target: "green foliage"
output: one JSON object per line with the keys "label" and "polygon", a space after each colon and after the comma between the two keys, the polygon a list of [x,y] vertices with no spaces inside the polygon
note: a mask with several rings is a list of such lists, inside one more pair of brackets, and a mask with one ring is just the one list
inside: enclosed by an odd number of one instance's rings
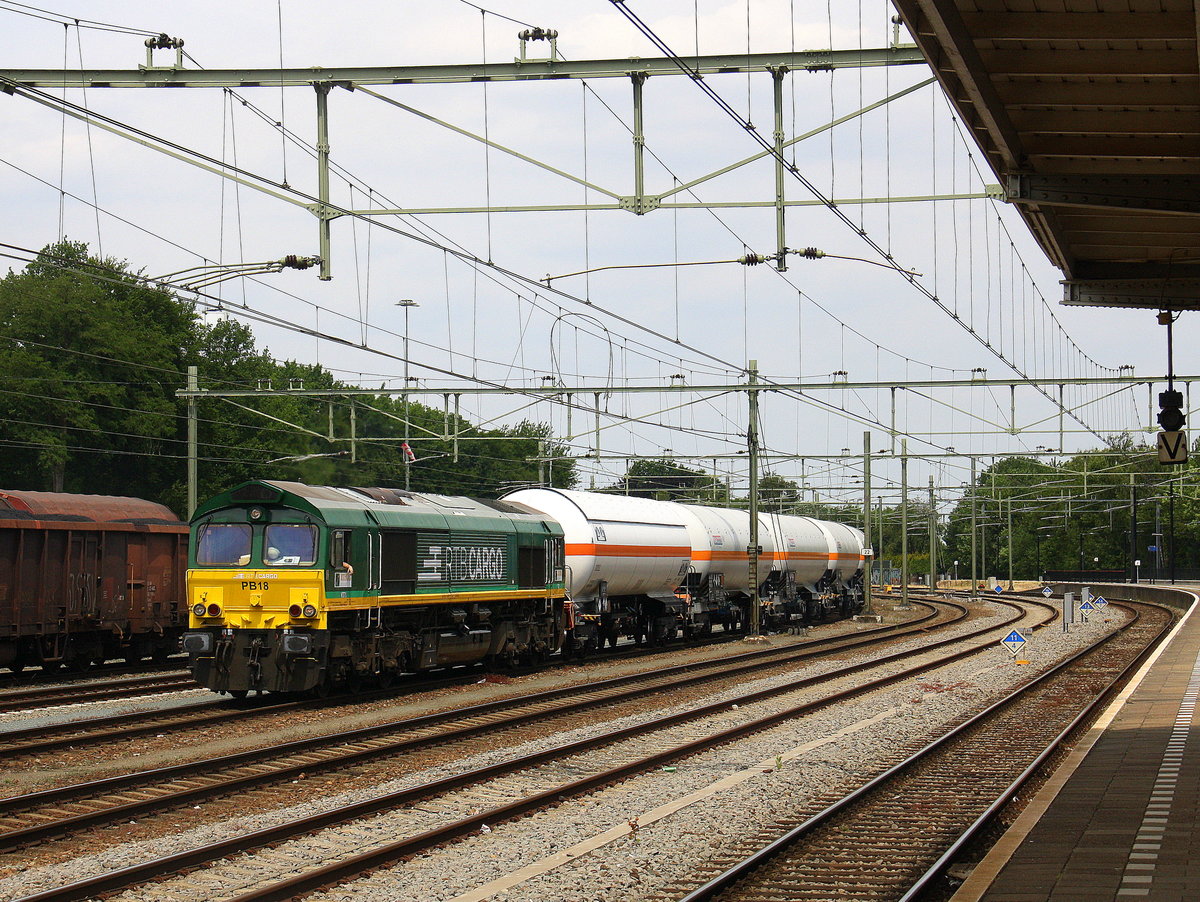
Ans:
{"label": "green foliage", "polygon": [[728,487],[716,477],[704,471],[682,466],[666,458],[653,460],[637,460],[630,465],[625,476],[619,482],[605,490],[613,493],[653,499],[715,504],[725,503],[728,499]]}
{"label": "green foliage", "polygon": [[[960,577],[970,575],[972,497],[975,504],[977,569],[979,578],[996,575],[1007,579],[1009,564],[1009,517],[1012,524],[1012,569],[1015,579],[1031,579],[1049,570],[1107,570],[1127,574],[1132,559],[1143,560],[1142,577],[1152,574],[1156,555],[1148,547],[1159,546],[1164,574],[1169,563],[1169,512],[1174,495],[1176,564],[1181,567],[1197,566],[1198,500],[1179,491],[1179,480],[1190,486],[1191,463],[1179,469],[1159,465],[1154,449],[1126,434],[1109,438],[1102,453],[1087,453],[1045,463],[1019,458],[1005,458],[977,475],[975,486],[968,486],[952,513],[945,531],[949,556],[960,561]],[[1136,542],[1132,535],[1134,497],[1137,501]]]}
{"label": "green foliage", "polygon": [[179,450],[171,444],[177,433],[175,389],[180,386],[180,365],[194,346],[196,317],[190,306],[163,292],[145,287],[122,261],[89,258],[85,244],[63,242],[46,248],[23,273],[11,273],[0,281],[0,373],[6,388],[0,399],[0,467],[8,486],[105,494],[130,494],[130,485],[149,487],[149,496],[160,496],[171,478],[174,462],[169,455]]}
{"label": "green foliage", "polygon": [[785,513],[789,512],[800,502],[801,490],[799,485],[793,481],[774,474],[765,474],[758,482],[760,510],[764,512]]}
{"label": "green foliage", "polygon": [[[220,390],[299,387],[332,391],[346,387],[321,366],[277,361],[257,347],[250,328],[225,318],[206,325],[188,303],[147,285],[121,261],[91,257],[84,243],[64,242],[45,248],[33,264],[0,280],[0,471],[6,488],[141,496],[164,503],[183,514],[186,506],[186,403],[175,396],[185,386],[188,366],[198,366],[200,389]],[[409,486],[415,491],[495,496],[511,485],[538,482],[540,474],[559,488],[574,485],[576,470],[566,447],[550,441],[547,425],[530,423],[481,431],[463,418],[387,395],[349,395],[328,399],[266,394],[234,399],[203,399],[197,403],[199,423],[199,498],[209,497],[251,477],[350,485]],[[400,445],[407,433],[417,461],[408,463]]]}

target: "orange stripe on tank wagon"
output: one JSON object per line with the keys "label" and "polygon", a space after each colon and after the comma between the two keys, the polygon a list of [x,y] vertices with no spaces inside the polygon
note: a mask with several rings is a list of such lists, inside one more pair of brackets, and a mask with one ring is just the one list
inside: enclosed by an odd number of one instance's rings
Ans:
{"label": "orange stripe on tank wagon", "polygon": [[564,551],[567,556],[591,555],[604,557],[608,556],[623,557],[668,557],[675,558],[682,557],[687,558],[691,556],[691,550],[689,546],[654,546],[591,544],[567,544]]}

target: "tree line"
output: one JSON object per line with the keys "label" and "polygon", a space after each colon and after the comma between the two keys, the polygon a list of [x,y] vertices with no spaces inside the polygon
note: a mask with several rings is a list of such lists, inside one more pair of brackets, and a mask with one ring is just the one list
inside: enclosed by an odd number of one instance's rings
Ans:
{"label": "tree line", "polygon": [[[65,241],[44,248],[33,263],[0,279],[0,474],[0,488],[144,497],[183,513],[186,506],[187,404],[175,394],[186,387],[188,366],[197,366],[202,390],[305,387],[332,392],[351,388],[320,365],[275,360],[267,349],[258,347],[249,327],[226,317],[207,324],[193,304],[149,283],[125,261],[93,257],[84,243]],[[526,422],[510,427],[480,429],[461,416],[385,394],[322,399],[276,395],[199,403],[198,493],[203,499],[250,478],[273,478],[322,484],[403,486],[407,469],[413,490],[494,497],[513,485],[538,482],[540,458],[556,457],[548,475],[558,487],[575,482],[574,465],[545,424]],[[410,463],[402,444],[407,417],[414,458]],[[351,460],[348,441],[352,416],[358,440]]]}

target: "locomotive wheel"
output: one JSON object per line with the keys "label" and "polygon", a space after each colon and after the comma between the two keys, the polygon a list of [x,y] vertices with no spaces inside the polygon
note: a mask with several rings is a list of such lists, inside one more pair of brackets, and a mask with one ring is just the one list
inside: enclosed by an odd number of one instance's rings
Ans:
{"label": "locomotive wheel", "polygon": [[332,682],[328,671],[325,671],[318,680],[316,684],[308,691],[314,698],[328,698],[332,691]]}

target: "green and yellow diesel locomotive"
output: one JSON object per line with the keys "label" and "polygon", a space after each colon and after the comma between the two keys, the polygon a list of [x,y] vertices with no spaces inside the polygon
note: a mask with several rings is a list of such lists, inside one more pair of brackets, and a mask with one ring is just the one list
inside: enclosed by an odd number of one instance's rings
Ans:
{"label": "green and yellow diesel locomotive", "polygon": [[398,673],[485,661],[497,664],[539,660],[559,649],[564,631],[564,549],[562,528],[550,517],[518,503],[405,492],[386,488],[339,488],[266,480],[247,482],[199,506],[192,518],[187,581],[190,621],[182,641],[198,683],[240,697],[251,691],[302,692],[356,687],[368,680],[387,685]]}

